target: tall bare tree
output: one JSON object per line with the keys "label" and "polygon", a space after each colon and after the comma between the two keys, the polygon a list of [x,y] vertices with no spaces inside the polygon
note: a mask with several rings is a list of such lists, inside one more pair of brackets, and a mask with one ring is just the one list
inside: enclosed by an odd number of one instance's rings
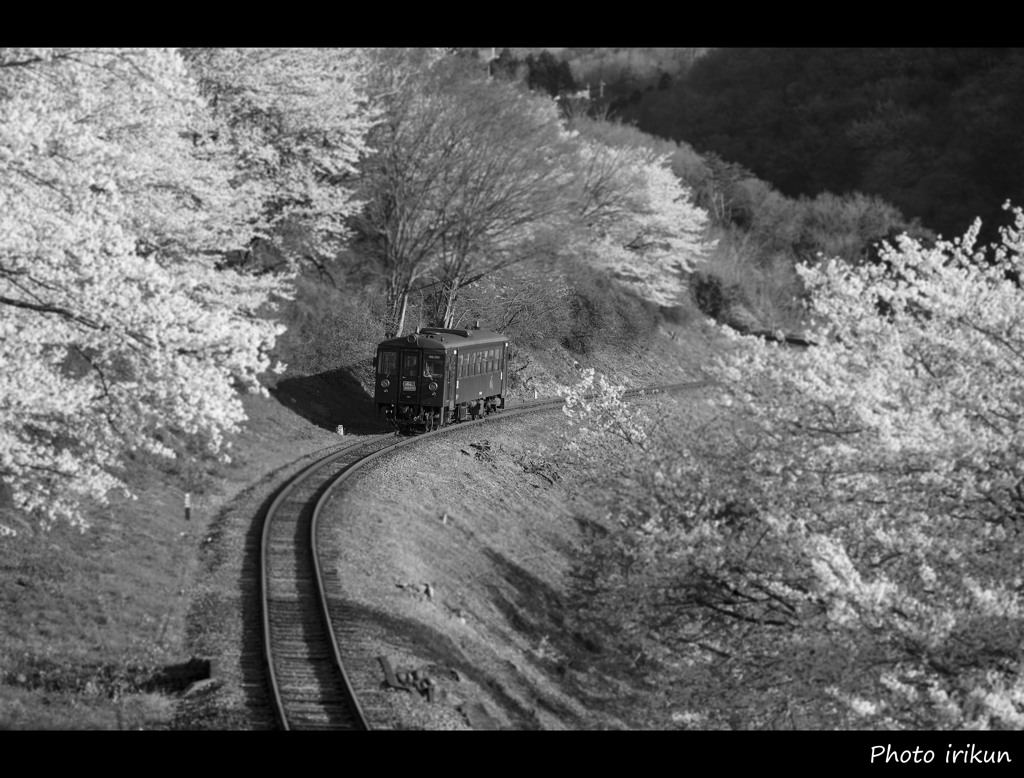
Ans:
{"label": "tall bare tree", "polygon": [[430,289],[435,323],[450,326],[460,290],[499,269],[534,256],[556,239],[572,175],[562,163],[570,154],[571,140],[561,127],[556,103],[499,81],[489,81],[479,62],[451,57],[430,60],[414,69],[415,58],[406,53],[383,58],[378,70],[377,87],[385,118],[369,140],[377,152],[364,163],[361,196],[367,203],[355,222],[365,248],[373,256],[386,288],[392,332],[402,331],[410,293]]}

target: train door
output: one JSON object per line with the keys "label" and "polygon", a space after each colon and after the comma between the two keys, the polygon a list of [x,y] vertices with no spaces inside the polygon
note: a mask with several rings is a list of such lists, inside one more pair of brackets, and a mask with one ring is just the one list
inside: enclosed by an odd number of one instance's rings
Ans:
{"label": "train door", "polygon": [[500,407],[504,408],[504,397],[507,393],[508,381],[508,349],[507,344],[502,344],[499,348],[499,373],[500,391],[502,396],[501,405]]}
{"label": "train door", "polygon": [[413,349],[401,349],[401,367],[399,397],[401,403],[419,404],[418,388],[420,372],[420,351]]}
{"label": "train door", "polygon": [[445,391],[444,396],[444,402],[446,406],[452,407],[456,398],[457,368],[457,351],[453,351],[446,359]]}

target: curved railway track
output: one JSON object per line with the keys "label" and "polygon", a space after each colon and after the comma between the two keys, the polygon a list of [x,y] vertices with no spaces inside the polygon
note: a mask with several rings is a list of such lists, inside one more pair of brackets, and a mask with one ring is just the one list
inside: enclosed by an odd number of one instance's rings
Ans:
{"label": "curved railway track", "polygon": [[[335,449],[292,477],[280,490],[265,515],[261,544],[260,581],[264,655],[278,723],[283,729],[370,729],[345,670],[337,640],[338,613],[333,620],[324,582],[317,547],[317,526],[319,515],[331,492],[363,465],[402,446],[470,425],[562,406],[562,399],[525,402],[496,415],[398,440],[393,433],[371,437]],[[706,381],[629,390],[625,394],[699,388],[711,384]]]}

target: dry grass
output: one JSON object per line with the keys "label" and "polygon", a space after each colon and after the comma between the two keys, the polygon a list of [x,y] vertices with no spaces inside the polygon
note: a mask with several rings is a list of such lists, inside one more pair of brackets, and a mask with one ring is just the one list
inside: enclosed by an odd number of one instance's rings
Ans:
{"label": "dry grass", "polygon": [[[131,476],[139,499],[114,498],[109,507],[91,516],[92,528],[83,534],[61,525],[42,533],[22,518],[17,536],[3,539],[0,569],[0,728],[65,729],[163,728],[170,726],[178,688],[161,677],[163,668],[186,662],[191,656],[186,637],[186,620],[201,551],[216,512],[246,485],[305,450],[316,450],[337,438],[305,423],[270,399],[252,397],[245,400],[251,415],[261,421],[235,443],[241,454],[231,467],[159,469],[155,463],[139,463]],[[198,486],[204,491],[193,493],[191,521],[185,522],[183,493]]]}
{"label": "dry grass", "polygon": [[[412,453],[400,453],[376,465],[330,506],[329,544],[346,597],[389,617],[390,633],[378,648],[398,665],[411,668],[442,666],[456,670],[462,681],[437,676],[446,696],[416,725],[428,727],[467,706],[483,706],[499,727],[552,729],[629,726],[602,709],[599,690],[612,683],[590,675],[585,646],[565,630],[565,587],[581,532],[577,514],[587,509],[572,485],[572,468],[551,449],[546,457],[538,448],[551,445],[562,422],[558,411],[543,416],[467,429],[424,444]],[[408,726],[397,714],[389,724]]]}
{"label": "dry grass", "polygon": [[514,393],[521,397],[532,398],[534,389],[542,396],[554,396],[559,386],[577,382],[579,368],[590,367],[614,381],[632,387],[666,383],[702,380],[706,377],[703,368],[728,346],[729,341],[707,319],[686,324],[662,323],[650,341],[636,343],[626,351],[599,347],[585,357],[573,354],[559,347],[532,352],[533,361],[524,373],[526,386]]}

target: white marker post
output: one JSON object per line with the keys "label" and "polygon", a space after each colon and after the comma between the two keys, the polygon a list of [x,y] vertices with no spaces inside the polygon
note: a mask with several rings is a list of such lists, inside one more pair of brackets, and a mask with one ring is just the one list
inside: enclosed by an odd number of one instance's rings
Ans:
{"label": "white marker post", "polygon": [[185,520],[189,521],[191,517],[191,496],[189,492],[185,492],[184,503]]}

